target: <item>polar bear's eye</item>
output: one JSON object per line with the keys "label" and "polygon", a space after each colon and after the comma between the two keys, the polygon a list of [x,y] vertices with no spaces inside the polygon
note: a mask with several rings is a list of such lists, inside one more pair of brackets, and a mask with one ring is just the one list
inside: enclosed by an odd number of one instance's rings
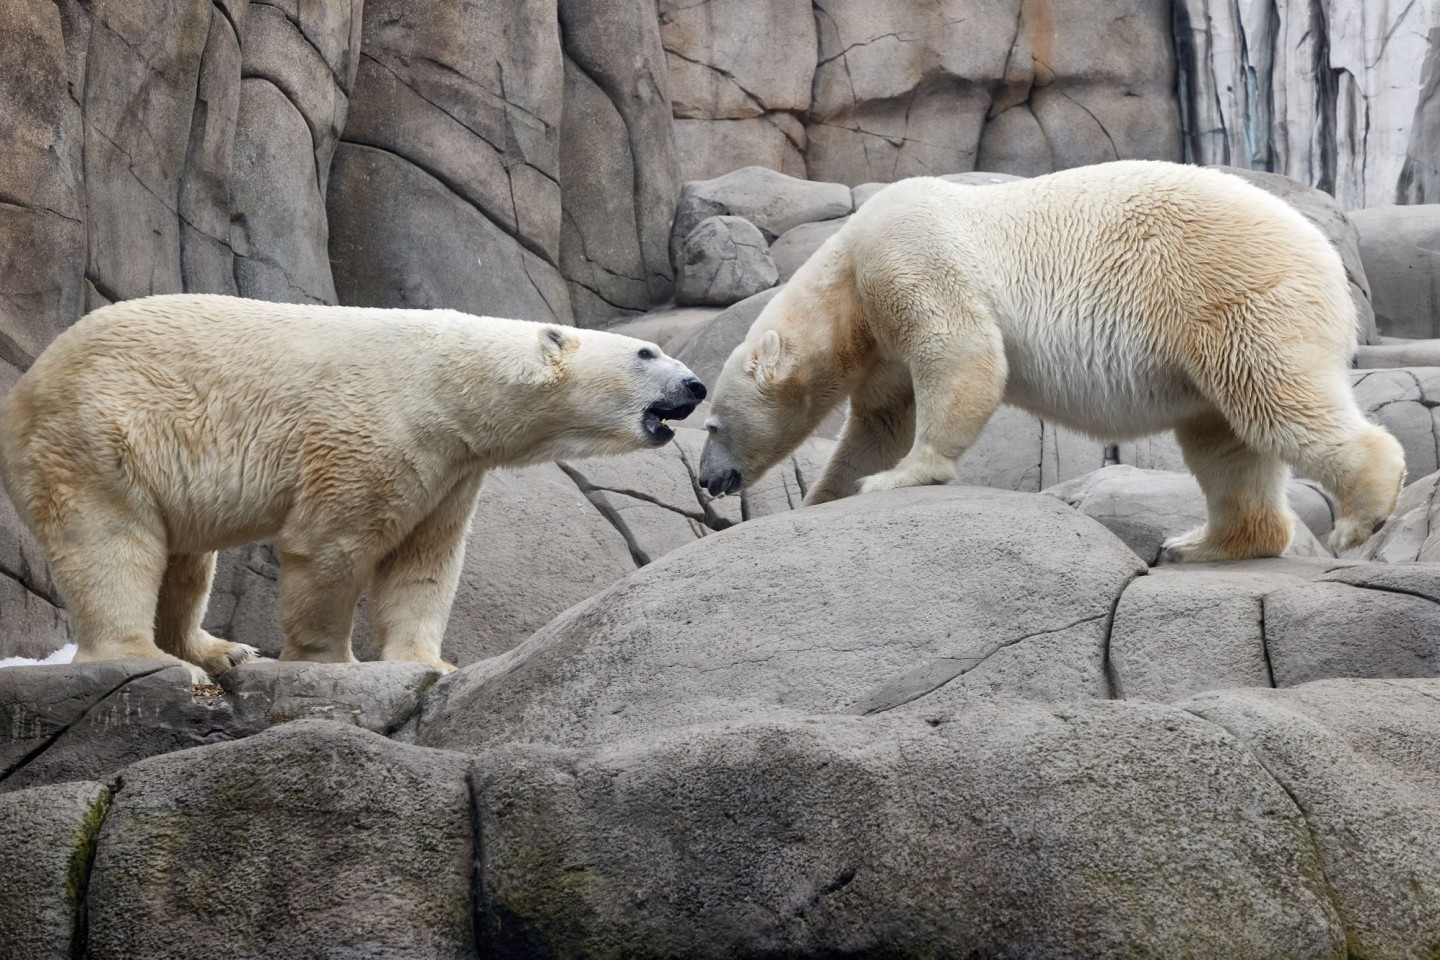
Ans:
{"label": "polar bear's eye", "polygon": [[648,360],[656,359],[656,352],[647,347],[646,348],[642,348],[638,351],[638,355],[641,359]]}

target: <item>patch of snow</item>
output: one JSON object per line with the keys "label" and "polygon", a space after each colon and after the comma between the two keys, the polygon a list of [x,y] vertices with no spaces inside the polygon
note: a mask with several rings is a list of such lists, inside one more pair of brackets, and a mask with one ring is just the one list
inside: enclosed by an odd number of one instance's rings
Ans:
{"label": "patch of snow", "polygon": [[0,668],[7,667],[38,665],[66,664],[72,662],[76,653],[76,644],[70,643],[65,645],[45,658],[39,660],[20,657],[0,658]]}

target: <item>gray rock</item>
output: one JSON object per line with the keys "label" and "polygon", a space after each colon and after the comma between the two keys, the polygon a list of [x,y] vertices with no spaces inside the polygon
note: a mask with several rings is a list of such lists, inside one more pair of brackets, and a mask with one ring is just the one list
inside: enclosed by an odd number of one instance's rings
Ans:
{"label": "gray rock", "polygon": [[415,715],[424,692],[439,675],[423,664],[402,662],[351,664],[257,661],[233,669],[220,676],[220,685],[233,701],[237,713],[251,719],[257,729],[303,719],[323,719],[352,725],[389,736],[393,734]]}
{"label": "gray rock", "polygon": [[[1395,196],[1397,202],[1409,204],[1440,203],[1440,137],[1440,11],[1432,8],[1428,33],[1426,37],[1427,47],[1421,69],[1419,90],[1407,147]],[[1414,88],[1400,87],[1404,94]]]}
{"label": "gray rock", "polygon": [[1366,564],[1328,572],[1313,583],[1286,587],[1268,595],[1265,601],[1265,635],[1276,686],[1289,687],[1316,680],[1344,677],[1373,678],[1440,677],[1440,564],[1405,565]]}
{"label": "gray rock", "polygon": [[97,834],[111,798],[110,790],[98,782],[83,781],[41,787],[0,795],[0,875],[6,879],[0,886],[0,943],[5,944],[5,955],[13,960],[62,960],[82,954],[84,941],[81,916]]}
{"label": "gray rock", "polygon": [[393,307],[448,307],[476,314],[569,323],[571,311],[566,283],[557,268],[507,233],[483,211],[417,165],[394,153],[346,142],[336,151],[327,205],[330,229],[330,247],[337,293],[341,302],[357,305]]}
{"label": "gray rock", "polygon": [[[417,743],[471,749],[514,740],[567,745],[595,743],[686,724],[785,713],[882,712],[948,685],[960,696],[1018,695],[1079,700],[1104,696],[1103,649],[1112,604],[1126,582],[1144,569],[1134,555],[1102,527],[1049,498],[976,488],[938,487],[874,494],[756,520],[674,551],[594,598],[566,612],[517,649],[446,677],[426,696]],[[1068,653],[1028,673],[1007,667],[1020,647],[1042,637]]]}
{"label": "gray rock", "polygon": [[81,155],[83,140],[81,109],[67,88],[70,63],[61,17],[53,5],[7,3],[0,7],[0,34],[6,37],[5,67],[0,74],[0,129],[4,129],[5,161],[0,170],[0,291],[0,366],[24,369],[53,337],[82,314],[86,232]]}
{"label": "gray rock", "polygon": [[761,167],[803,180],[807,176],[803,151],[806,143],[805,129],[800,120],[788,113],[776,112],[759,117],[729,120],[704,120],[679,118],[674,121],[677,159],[685,181],[716,178],[747,167]]}
{"label": "gray rock", "polygon": [[[1204,524],[1207,516],[1205,497],[1191,474],[1141,469],[1125,464],[1116,464],[1043,490],[1103,524],[1120,538],[1148,565],[1158,563],[1163,541]],[[1314,483],[1293,479],[1287,487],[1292,508],[1301,518],[1285,557],[1330,557],[1330,552],[1316,537],[1327,535],[1333,524],[1334,509],[1327,495]]]}
{"label": "gray rock", "polygon": [[[1281,173],[1333,194],[1346,209],[1396,202],[1397,185],[1425,175],[1406,157],[1435,159],[1423,132],[1412,138],[1412,125],[1422,128],[1422,70],[1440,37],[1440,12],[1430,5],[1384,5],[1363,11],[1349,5],[1252,8],[1222,0],[1181,0],[1174,4],[1174,32],[1186,159],[1199,164],[1224,163]],[[1433,111],[1434,84],[1429,87]]]}
{"label": "gray rock", "polygon": [[1371,287],[1362,258],[1358,232],[1334,197],[1324,191],[1287,176],[1231,166],[1215,165],[1217,169],[1241,178],[1284,200],[1310,220],[1336,248],[1344,263],[1357,313],[1357,343],[1364,344],[1377,342],[1376,319],[1371,297]]}
{"label": "gray rock", "polygon": [[671,262],[679,264],[680,246],[701,221],[712,216],[731,215],[741,217],[758,227],[769,242],[799,224],[839,218],[851,214],[853,207],[849,189],[837,183],[809,182],[759,167],[747,167],[711,180],[686,182],[683,186],[670,236]]}
{"label": "gray rock", "polygon": [[1387,206],[1351,211],[1347,215],[1358,233],[1360,253],[1371,288],[1377,327],[1380,333],[1394,337],[1425,338],[1440,337],[1440,206],[1439,205]]}
{"label": "gray rock", "polygon": [[[565,104],[562,112],[560,174],[564,223],[560,241],[561,266],[570,284],[577,320],[607,317],[669,299],[673,288],[673,273],[668,254],[669,223],[680,192],[667,69],[653,0],[562,0],[557,7],[567,61]],[[626,294],[638,279],[634,297],[616,301],[606,278],[624,277]],[[596,304],[576,287],[599,291],[604,304]]]}
{"label": "gray rock", "polygon": [[756,227],[743,218],[735,216],[714,216],[701,221],[683,241],[677,265],[676,302],[682,305],[728,306],[774,286],[779,275],[764,237]]}
{"label": "gray rock", "polygon": [[1361,409],[1372,419],[1388,429],[1401,444],[1405,452],[1407,472],[1410,478],[1422,477],[1439,470],[1440,430],[1436,423],[1436,402],[1440,400],[1440,368],[1405,368],[1399,369],[1351,371],[1352,386]]}
{"label": "gray rock", "polygon": [[1440,367],[1440,339],[1400,339],[1396,338],[1383,343],[1357,346],[1353,366],[1358,369],[1384,369],[1414,367]]}
{"label": "gray rock", "polygon": [[[627,955],[707,957],[764,956],[1174,956],[1345,957],[1345,940],[1302,814],[1260,764],[1221,729],[1173,707],[1137,704],[1048,705],[982,702],[919,717],[772,719],[688,729],[583,751],[507,745],[484,755],[474,765],[479,834],[484,837],[477,881],[484,914],[478,930],[482,955],[497,957]],[[1425,846],[1396,844],[1394,855],[1424,855]]]}
{"label": "gray rock", "polygon": [[639,317],[609,326],[610,331],[656,343],[662,350],[673,356],[700,330],[723,311],[719,308],[707,307],[668,307],[647,312]]}
{"label": "gray rock", "polygon": [[770,245],[770,253],[774,261],[781,282],[787,282],[798,268],[813,255],[816,251],[848,221],[848,216],[835,219],[800,225],[788,230]]}
{"label": "gray rock", "polygon": [[[491,0],[467,4],[415,5],[399,0],[372,0],[364,5],[363,48],[344,139],[390,152],[431,175],[464,204],[551,265],[558,264],[561,223],[559,147],[564,81],[557,7],[554,2]],[[377,215],[370,227],[399,253],[419,235]],[[402,185],[388,185],[397,206],[405,200]],[[342,202],[359,204],[360,197],[342,198]],[[384,211],[377,198],[372,209]]]}
{"label": "gray rock", "polygon": [[811,178],[852,184],[982,168],[1031,175],[1105,160],[1134,157],[1181,159],[1169,5],[1143,0],[1108,5],[1102,18],[1088,8],[1047,7],[1040,14],[1014,2],[979,8],[958,2],[862,4],[823,0],[815,5],[820,53],[813,83],[813,104],[806,123],[806,165]]}
{"label": "gray rock", "polygon": [[218,691],[192,687],[186,670],[154,660],[0,668],[0,701],[5,727],[0,743],[0,793],[71,780],[105,779],[140,759],[228,739],[237,739],[257,732],[263,725],[237,711]]}
{"label": "gray rock", "polygon": [[1116,608],[1108,652],[1117,695],[1129,699],[1169,701],[1207,690],[1275,685],[1267,645],[1267,630],[1278,611],[1266,605],[1266,596],[1284,587],[1315,581],[1344,561],[1321,559],[1271,559],[1213,564],[1162,565],[1127,587]]}
{"label": "gray rock", "polygon": [[1364,545],[1361,554],[1365,559],[1394,563],[1440,562],[1440,506],[1435,499],[1440,490],[1440,471],[1411,482],[1402,491],[1393,514],[1385,526]]}
{"label": "gray rock", "polygon": [[[660,35],[665,46],[675,117],[685,121],[675,129],[681,153],[687,160],[681,171],[685,179],[701,179],[764,161],[767,149],[778,147],[788,155],[765,166],[803,176],[803,129],[794,117],[810,107],[811,80],[816,60],[816,30],[814,13],[808,0],[711,0],[703,5],[679,0],[659,0]],[[715,152],[716,142],[728,139],[745,160]],[[800,128],[786,135],[788,127]]]}
{"label": "gray rock", "polygon": [[400,745],[375,734],[324,721],[307,720],[286,725],[247,740],[148,760],[128,767],[101,831],[89,888],[88,956],[96,958],[188,958],[223,951],[236,956],[370,956],[473,957],[475,953],[470,885],[475,846],[467,781],[468,758]]}
{"label": "gray rock", "polygon": [[1424,956],[1440,949],[1440,749],[1440,684],[1433,680],[1335,680],[1279,691],[1236,691],[1202,694],[1177,705],[1228,729],[1279,782],[1303,812],[1314,847],[1318,850],[1329,894],[1344,926],[1349,956]]}

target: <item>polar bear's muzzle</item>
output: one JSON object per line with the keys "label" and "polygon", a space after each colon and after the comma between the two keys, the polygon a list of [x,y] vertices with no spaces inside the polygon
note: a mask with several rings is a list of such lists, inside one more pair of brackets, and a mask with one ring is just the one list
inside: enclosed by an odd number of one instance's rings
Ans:
{"label": "polar bear's muzzle", "polygon": [[658,447],[667,443],[674,437],[674,431],[665,421],[676,421],[683,420],[693,413],[699,402],[705,398],[707,391],[703,383],[692,374],[681,379],[676,386],[666,393],[672,394],[646,407],[642,416],[642,427],[647,437]]}
{"label": "polar bear's muzzle", "polygon": [[713,436],[708,438],[702,453],[697,481],[713,497],[723,496],[735,493],[742,487],[744,480],[743,472],[737,458],[721,443]]}

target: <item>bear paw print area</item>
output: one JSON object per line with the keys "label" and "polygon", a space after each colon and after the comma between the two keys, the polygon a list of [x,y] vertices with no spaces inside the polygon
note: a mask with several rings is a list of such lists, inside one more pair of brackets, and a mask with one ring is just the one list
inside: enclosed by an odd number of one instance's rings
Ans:
{"label": "bear paw print area", "polygon": [[[1440,956],[1440,166],[1440,4],[1275,5],[1260,21],[1216,0],[1012,4],[557,0],[470,2],[0,1],[0,152],[0,767],[0,960],[181,958],[890,957],[1225,957],[1285,960]],[[1277,302],[1308,305],[1282,378],[1321,383],[1349,444],[1329,461],[1259,454],[1195,394],[1119,375],[1164,365],[1099,320],[1052,356],[1020,353],[1013,335],[956,337],[976,310],[935,310],[915,356],[886,353],[882,300],[913,319],[916,277],[1021,315],[1066,279],[1090,286],[1048,300],[1042,326],[1144,300],[1143,277],[1196,277],[1195,264],[1281,222],[1291,247],[1240,257],[1199,294],[1226,321]],[[258,479],[351,504],[324,529],[257,521]],[[1275,343],[1228,326],[1238,382],[1269,421],[1297,412],[1259,372]],[[957,460],[928,426],[954,357],[972,364],[953,387],[979,434]],[[1115,172],[1226,185],[1243,208],[1171,207]],[[1080,182],[1091,202],[1126,212],[1063,249],[1044,223],[1074,226]],[[151,636],[188,660],[88,656],[87,635],[123,655]],[[1087,402],[1130,430],[1110,443],[1077,431]],[[416,531],[364,562],[352,546],[379,527]],[[212,569],[198,530],[231,524]],[[120,321],[164,310],[158,342]],[[305,425],[265,434],[264,417],[300,411]],[[314,588],[338,558],[366,569]],[[226,439],[177,453],[185,429]],[[315,656],[287,660],[287,624]],[[1144,432],[1182,400],[1194,416]],[[286,475],[288,450],[326,469]],[[945,196],[975,215],[931,218]],[[1229,549],[1268,556],[1209,563]]]}

